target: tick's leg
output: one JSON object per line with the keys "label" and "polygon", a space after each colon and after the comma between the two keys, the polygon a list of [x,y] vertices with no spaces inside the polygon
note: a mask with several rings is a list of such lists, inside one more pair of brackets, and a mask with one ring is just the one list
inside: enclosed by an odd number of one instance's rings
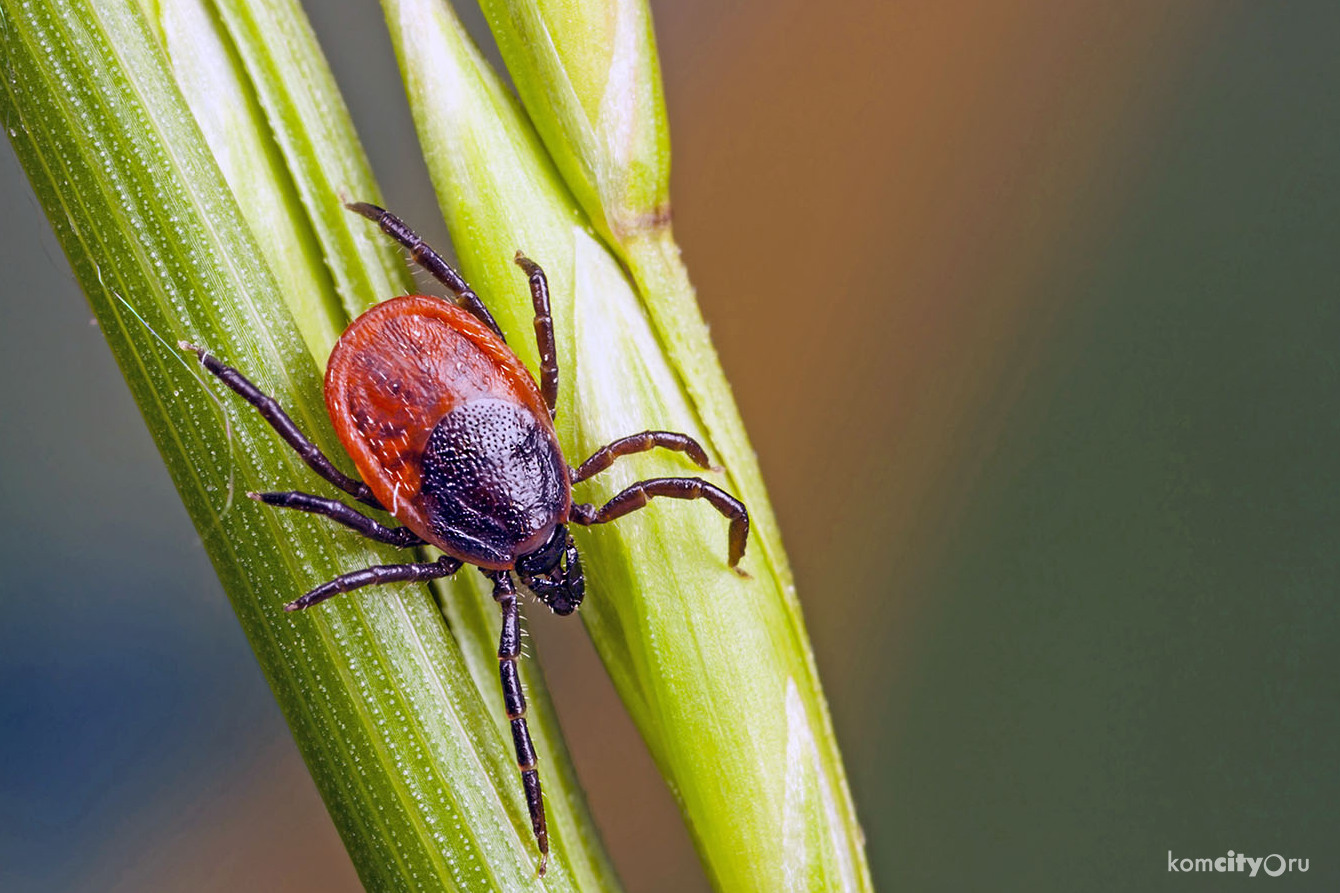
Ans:
{"label": "tick's leg", "polygon": [[389,528],[366,516],[339,501],[301,492],[277,492],[249,493],[249,497],[265,504],[307,512],[324,516],[354,530],[368,538],[402,548],[422,545],[426,542],[407,527]]}
{"label": "tick's leg", "polygon": [[296,611],[310,607],[334,596],[367,586],[398,582],[419,582],[449,576],[461,567],[461,561],[444,555],[433,563],[379,565],[344,574],[315,588],[296,600],[285,605],[285,611]]}
{"label": "tick's leg", "polygon": [[394,239],[410,252],[415,262],[449,290],[457,303],[485,324],[500,338],[505,340],[498,326],[483,302],[453,267],[400,219],[390,212],[370,203],[357,202],[345,204],[348,209],[378,224],[382,231]]}
{"label": "tick's leg", "polygon": [[494,582],[493,596],[502,609],[502,624],[498,654],[504,704],[510,724],[527,805],[541,858],[539,869],[539,876],[545,875],[549,849],[545,814],[538,772],[536,764],[537,759],[525,718],[526,704],[522,690],[517,664],[520,653],[520,626],[516,592],[509,571],[485,572]]}
{"label": "tick's leg", "polygon": [[546,276],[538,265],[518,251],[514,260],[527,275],[534,307],[534,324],[541,369],[541,392],[552,418],[555,413],[559,382],[559,378],[554,331]]}
{"label": "tick's leg", "polygon": [[621,438],[599,449],[573,472],[572,483],[578,483],[610,467],[616,458],[646,451],[659,447],[683,452],[694,462],[706,470],[711,466],[704,448],[694,439],[681,433],[662,431],[646,431]]}
{"label": "tick's leg", "polygon": [[744,553],[749,527],[749,518],[745,506],[731,495],[709,483],[695,478],[658,478],[635,483],[619,493],[598,509],[588,504],[574,504],[570,511],[570,520],[583,525],[602,524],[616,519],[645,506],[652,497],[663,497],[682,499],[705,499],[730,520],[728,558],[731,567],[736,568]]}
{"label": "tick's leg", "polygon": [[234,368],[227,366],[198,346],[183,341],[178,343],[181,349],[195,353],[203,367],[256,408],[267,422],[300,456],[312,470],[338,488],[373,508],[383,508],[365,484],[342,473],[300,430],[275,399],[266,394]]}

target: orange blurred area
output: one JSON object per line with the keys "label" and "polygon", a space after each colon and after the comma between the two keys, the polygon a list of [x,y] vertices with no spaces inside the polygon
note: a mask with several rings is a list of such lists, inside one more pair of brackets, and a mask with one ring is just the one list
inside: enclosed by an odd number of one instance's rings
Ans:
{"label": "orange blurred area", "polygon": [[[812,3],[768,4],[715,25],[710,43],[736,52],[698,52],[680,69],[674,22],[662,25],[675,148],[676,227],[725,364],[764,464],[805,594],[818,586],[837,594],[858,590],[858,564],[815,559],[880,553],[910,590],[922,565],[939,561],[937,537],[973,486],[972,475],[1028,369],[1030,347],[1047,340],[1053,316],[1066,308],[1063,278],[1111,232],[1131,178],[1140,175],[1152,128],[1168,110],[1167,81],[1177,76],[1181,54],[1196,49],[1207,10],[1184,4],[1175,14],[1156,4],[859,4],[839,16]],[[835,644],[855,639],[865,626],[844,611],[810,611],[811,633]],[[889,642],[869,642],[867,653],[834,653],[834,659],[865,661],[889,650]],[[837,563],[853,569],[845,581],[820,576]]]}

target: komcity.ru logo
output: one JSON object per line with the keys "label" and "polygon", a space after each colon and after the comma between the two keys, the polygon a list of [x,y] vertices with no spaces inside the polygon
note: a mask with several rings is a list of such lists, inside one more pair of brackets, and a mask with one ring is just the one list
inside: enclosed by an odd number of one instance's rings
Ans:
{"label": "komcity.ru logo", "polygon": [[1308,872],[1310,858],[1286,858],[1278,854],[1273,854],[1263,857],[1254,857],[1229,850],[1226,855],[1212,858],[1177,858],[1168,850],[1168,872],[1174,873],[1219,872],[1247,872],[1249,877],[1256,877],[1259,871],[1271,877],[1278,877],[1287,872]]}

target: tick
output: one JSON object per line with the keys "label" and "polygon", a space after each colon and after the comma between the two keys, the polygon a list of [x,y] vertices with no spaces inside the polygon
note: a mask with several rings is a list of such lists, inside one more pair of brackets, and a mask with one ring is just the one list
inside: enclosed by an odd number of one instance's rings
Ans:
{"label": "tick", "polygon": [[529,281],[540,362],[539,385],[512,350],[484,303],[453,268],[396,216],[372,204],[356,203],[347,207],[377,224],[450,292],[451,299],[417,295],[396,297],[374,306],[351,323],[331,351],[324,383],[325,402],[337,435],[363,480],[347,477],[305,436],[273,398],[201,348],[183,342],[209,372],[251,404],[317,474],[367,507],[389,513],[403,526],[389,527],[340,501],[302,492],[248,493],[265,504],[322,515],[373,540],[404,548],[431,545],[445,553],[435,562],[373,566],[337,576],[284,606],[294,612],[363,586],[449,577],[468,563],[489,578],[503,617],[498,655],[503,696],[543,875],[550,850],[536,756],[526,722],[526,705],[517,668],[520,646],[519,610],[514,576],[557,615],[572,614],[584,599],[585,579],[568,524],[601,525],[645,506],[651,498],[705,499],[729,520],[728,564],[738,572],[750,525],[745,505],[724,490],[698,478],[666,477],[635,482],[601,506],[573,502],[570,487],[609,467],[619,457],[660,447],[680,451],[702,468],[710,467],[705,449],[689,435],[649,430],[619,439],[601,448],[575,468],[567,464],[552,427],[560,381],[547,281],[542,268],[518,252],[515,260]]}

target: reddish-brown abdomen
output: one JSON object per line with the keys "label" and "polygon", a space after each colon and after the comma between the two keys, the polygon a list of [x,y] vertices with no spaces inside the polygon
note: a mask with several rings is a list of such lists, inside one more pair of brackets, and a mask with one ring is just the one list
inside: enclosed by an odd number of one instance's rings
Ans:
{"label": "reddish-brown abdomen", "polygon": [[[326,373],[325,397],[334,428],[367,484],[385,508],[424,539],[462,560],[487,568],[511,568],[516,556],[537,547],[567,515],[570,499],[568,474],[541,394],[523,364],[504,343],[471,314],[439,298],[406,295],[379,304],[352,322],[333,350]],[[512,462],[516,453],[529,454],[529,462]]]}

